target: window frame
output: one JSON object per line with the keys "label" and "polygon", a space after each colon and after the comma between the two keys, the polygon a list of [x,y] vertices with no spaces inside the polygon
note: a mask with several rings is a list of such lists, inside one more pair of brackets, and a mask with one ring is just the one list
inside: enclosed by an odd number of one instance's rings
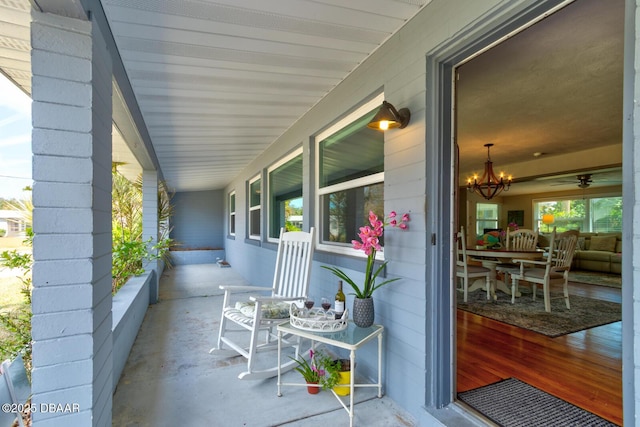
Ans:
{"label": "window frame", "polygon": [[[247,234],[248,238],[252,240],[256,240],[260,241],[262,236],[262,205],[263,201],[262,192],[263,188],[262,175],[263,174],[259,173],[247,181],[247,206],[248,210],[247,221]],[[256,206],[252,206],[251,195],[251,187],[256,181],[260,181],[260,185],[259,202]],[[258,211],[258,215],[259,233],[254,235],[252,228],[252,213],[257,210]]]}
{"label": "window frame", "polygon": [[[585,200],[585,216],[583,220],[580,229],[581,232],[593,232],[593,221],[591,209],[592,209],[591,202],[596,199],[614,198],[618,198],[622,199],[622,194],[615,192],[608,192],[606,193],[596,193],[585,195],[580,195],[576,194],[557,197],[548,197],[532,199],[532,223],[535,229],[537,227],[542,232],[547,232],[547,227],[541,222],[542,220],[539,216],[539,204],[547,202],[571,201],[580,200]],[[618,233],[623,231],[603,231],[597,233]],[[550,232],[555,225],[555,223],[548,226]],[[584,229],[586,224],[588,229]]]}
{"label": "window frame", "polygon": [[[482,235],[484,234],[484,228],[492,228],[490,227],[482,227],[482,230],[479,230],[479,226],[480,222],[487,222],[491,221],[495,222],[495,229],[499,229],[501,209],[501,203],[483,202],[477,202],[475,205],[475,221],[476,219],[475,228],[476,233],[474,237],[475,242],[475,236]],[[478,210],[480,205],[488,205],[495,206],[496,218],[481,218],[483,219],[478,218]]]}
{"label": "window frame", "polygon": [[[384,172],[385,171],[343,182],[336,184],[320,187],[320,164],[321,160],[320,155],[320,144],[323,140],[339,131],[363,116],[369,113],[380,106],[384,100],[384,92],[367,101],[329,127],[315,135],[313,143],[315,152],[314,179],[315,206],[314,217],[314,222],[317,230],[316,237],[316,248],[319,250],[339,254],[364,258],[366,257],[363,251],[353,249],[350,243],[339,243],[329,244],[322,241],[323,230],[324,224],[323,225],[322,205],[321,200],[323,196],[336,192],[368,185],[384,183]],[[384,248],[376,253],[376,260],[384,260]]]}
{"label": "window frame", "polygon": [[[267,170],[267,181],[266,179],[268,197],[266,205],[267,203],[267,241],[274,243],[279,242],[279,237],[271,237],[272,216],[271,189],[271,173],[278,169],[280,167],[300,156],[302,161],[305,161],[302,157],[303,153],[303,147],[299,147],[290,153],[286,155],[270,166]],[[304,172],[303,170],[301,185],[302,194],[304,192]]]}
{"label": "window frame", "polygon": [[[228,236],[236,236],[236,231],[237,222],[236,224],[237,200],[236,191],[234,190],[229,192],[227,200],[228,202],[229,214],[228,221],[229,219],[228,230]],[[231,202],[233,198],[233,203]]]}

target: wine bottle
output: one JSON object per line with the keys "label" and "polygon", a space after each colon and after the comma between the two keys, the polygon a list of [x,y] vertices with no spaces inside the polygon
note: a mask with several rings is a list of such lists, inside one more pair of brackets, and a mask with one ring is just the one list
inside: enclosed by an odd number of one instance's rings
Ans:
{"label": "wine bottle", "polygon": [[334,305],[335,317],[336,319],[340,319],[344,313],[345,307],[345,303],[346,299],[342,289],[344,283],[340,280],[338,283],[338,290],[335,296],[335,307]]}

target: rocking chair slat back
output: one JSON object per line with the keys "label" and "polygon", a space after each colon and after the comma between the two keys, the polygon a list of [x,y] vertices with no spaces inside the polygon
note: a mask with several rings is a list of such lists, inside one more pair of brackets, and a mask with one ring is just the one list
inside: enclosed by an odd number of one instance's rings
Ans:
{"label": "rocking chair slat back", "polygon": [[276,263],[273,286],[275,296],[286,297],[304,297],[308,296],[308,290],[310,266],[312,261],[315,230],[311,228],[309,233],[297,232],[285,232],[283,227],[281,231],[279,248]]}

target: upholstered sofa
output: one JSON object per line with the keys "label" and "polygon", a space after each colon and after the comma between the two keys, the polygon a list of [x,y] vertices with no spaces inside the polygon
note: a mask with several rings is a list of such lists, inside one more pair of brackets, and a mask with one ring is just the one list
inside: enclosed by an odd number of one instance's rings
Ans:
{"label": "upholstered sofa", "polygon": [[[573,259],[572,270],[586,270],[600,272],[621,274],[622,233],[602,233],[580,232],[578,236],[578,245]],[[548,247],[548,237],[541,234],[539,238],[539,246],[544,247],[546,239]]]}

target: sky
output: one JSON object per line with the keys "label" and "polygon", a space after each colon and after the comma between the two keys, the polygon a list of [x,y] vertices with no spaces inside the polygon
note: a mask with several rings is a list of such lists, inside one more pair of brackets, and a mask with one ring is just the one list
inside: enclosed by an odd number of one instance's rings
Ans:
{"label": "sky", "polygon": [[32,169],[31,164],[32,160],[31,143],[31,99],[0,73],[0,197],[7,199],[13,198],[24,199],[27,194],[21,189],[32,185],[31,174]]}

